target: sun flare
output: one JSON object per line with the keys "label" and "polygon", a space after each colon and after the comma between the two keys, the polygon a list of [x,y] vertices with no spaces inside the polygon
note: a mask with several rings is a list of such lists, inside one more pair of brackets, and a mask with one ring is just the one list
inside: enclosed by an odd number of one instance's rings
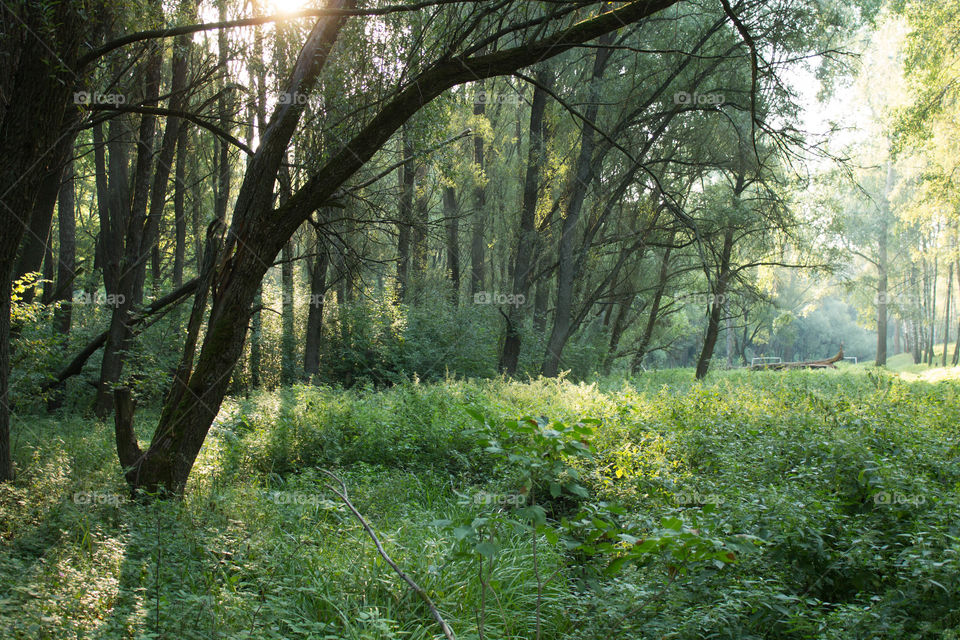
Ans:
{"label": "sun flare", "polygon": [[268,5],[274,13],[283,14],[295,13],[296,12],[310,7],[312,3],[311,0],[268,0]]}

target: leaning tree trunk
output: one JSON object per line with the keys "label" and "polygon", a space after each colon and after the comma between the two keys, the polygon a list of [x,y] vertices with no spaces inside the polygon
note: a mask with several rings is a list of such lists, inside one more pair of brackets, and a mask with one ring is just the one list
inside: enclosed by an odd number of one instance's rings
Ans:
{"label": "leaning tree trunk", "polygon": [[[188,376],[173,383],[183,391],[168,396],[148,451],[121,460],[133,488],[181,493],[185,488],[189,473],[226,393],[232,371],[242,353],[252,303],[264,274],[283,246],[313,211],[331,201],[342,187],[412,115],[449,88],[484,77],[504,75],[641,20],[673,4],[676,0],[639,0],[585,20],[546,38],[491,54],[443,59],[419,75],[417,82],[399,90],[359,132],[332,155],[308,181],[284,204],[272,209],[273,188],[283,155],[304,107],[294,104],[279,105],[241,184],[225,246],[218,252],[210,288],[212,302],[204,341]],[[288,93],[310,90],[324,64],[343,18],[336,15],[319,20],[307,41],[291,76]],[[353,7],[353,2],[341,0],[331,8]],[[193,362],[186,352],[183,363]]]}

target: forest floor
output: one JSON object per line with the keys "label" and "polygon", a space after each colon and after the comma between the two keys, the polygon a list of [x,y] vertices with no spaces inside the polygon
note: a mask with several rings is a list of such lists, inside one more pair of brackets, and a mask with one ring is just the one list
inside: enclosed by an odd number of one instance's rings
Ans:
{"label": "forest floor", "polygon": [[[960,385],[953,371],[929,381],[911,370],[897,375],[851,365],[836,371],[719,372],[696,384],[689,370],[651,372],[635,379],[582,384],[554,380],[412,383],[381,390],[345,390],[300,386],[229,400],[211,431],[183,501],[127,502],[109,425],[79,414],[15,417],[17,481],[0,487],[0,638],[275,638],[423,639],[440,637],[426,607],[381,559],[358,521],[330,489],[320,468],[334,471],[398,565],[425,588],[460,639],[715,638],[957,638],[960,628]],[[578,419],[599,419],[587,441],[594,455],[566,461],[586,490],[584,497],[541,491],[545,521],[538,534],[509,518],[533,447],[513,420],[534,415],[540,436],[559,439]],[[617,545],[574,548],[575,534],[611,526],[599,513],[615,502],[637,536],[621,535]],[[474,414],[484,416],[500,445],[490,447]],[[157,416],[146,409],[137,418],[143,436]],[[705,545],[725,552],[723,561],[694,552]],[[478,529],[489,546],[463,546]]]}

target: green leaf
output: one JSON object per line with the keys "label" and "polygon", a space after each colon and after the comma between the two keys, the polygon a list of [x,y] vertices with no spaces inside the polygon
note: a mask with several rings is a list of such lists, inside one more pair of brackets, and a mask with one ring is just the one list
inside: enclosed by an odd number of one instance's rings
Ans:
{"label": "green leaf", "polygon": [[482,424],[486,424],[486,419],[480,411],[473,407],[465,407],[466,413]]}
{"label": "green leaf", "polygon": [[621,570],[623,566],[630,558],[626,556],[620,556],[612,561],[604,570],[604,574],[608,576],[616,575]]}

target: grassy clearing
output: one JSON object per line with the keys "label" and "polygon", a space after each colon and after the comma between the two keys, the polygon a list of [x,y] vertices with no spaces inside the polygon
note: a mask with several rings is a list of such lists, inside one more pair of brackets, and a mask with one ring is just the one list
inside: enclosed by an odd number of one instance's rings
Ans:
{"label": "grassy clearing", "polygon": [[[427,589],[460,638],[478,638],[479,611],[487,639],[535,637],[539,577],[542,638],[955,638],[960,630],[960,383],[914,381],[851,367],[839,372],[727,372],[699,385],[687,371],[657,372],[632,381],[602,381],[592,385],[543,380],[521,383],[461,381],[396,387],[382,392],[301,387],[230,401],[217,419],[184,502],[142,505],[125,502],[112,445],[112,427],[79,416],[20,416],[17,447],[18,481],[0,489],[0,638],[435,638],[427,610],[377,555],[359,525],[326,488],[318,468],[335,469],[395,560]],[[483,589],[477,561],[453,555],[451,533],[430,524],[439,519],[468,519],[497,510],[469,499],[477,495],[515,495],[517,470],[482,449],[467,407],[482,411],[494,426],[526,414],[571,422],[588,416],[602,420],[593,437],[596,456],[579,467],[590,498],[549,500],[548,515],[558,520],[600,500],[620,503],[634,526],[653,532],[663,517],[679,517],[690,530],[725,540],[744,533],[761,539],[758,547],[721,566],[654,553],[610,576],[603,573],[611,554],[593,558],[534,536],[520,529],[500,531],[496,559],[485,567]],[[141,425],[156,418],[144,411]]]}

